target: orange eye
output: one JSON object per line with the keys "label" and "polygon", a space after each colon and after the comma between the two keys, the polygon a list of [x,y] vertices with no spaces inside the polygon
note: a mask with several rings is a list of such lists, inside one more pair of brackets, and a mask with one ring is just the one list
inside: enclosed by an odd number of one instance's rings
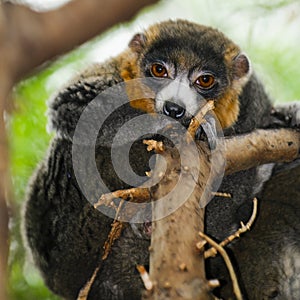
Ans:
{"label": "orange eye", "polygon": [[209,74],[205,74],[200,76],[199,76],[195,82],[198,86],[204,89],[208,89],[212,87],[214,85],[215,81],[215,77]]}
{"label": "orange eye", "polygon": [[168,77],[168,73],[166,67],[161,64],[157,63],[156,63],[151,66],[151,74],[155,77],[162,77],[160,78],[165,77],[163,78]]}

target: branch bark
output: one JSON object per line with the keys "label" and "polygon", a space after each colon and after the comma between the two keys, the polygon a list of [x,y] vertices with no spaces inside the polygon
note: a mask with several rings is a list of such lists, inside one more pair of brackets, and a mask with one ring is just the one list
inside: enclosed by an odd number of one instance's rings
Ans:
{"label": "branch bark", "polygon": [[232,137],[225,140],[225,153],[226,169],[225,171],[227,175],[236,172],[264,164],[278,162],[288,162],[294,160],[299,156],[300,142],[300,132],[289,129],[274,129],[270,130],[256,130],[248,134]]}
{"label": "branch bark", "polygon": [[[192,168],[198,169],[198,165],[190,166],[183,166],[185,171],[182,173],[180,160],[178,156],[178,152],[170,148],[165,151],[162,156],[158,159],[153,177],[158,177],[164,169],[164,164],[160,160],[167,162],[168,168],[165,175],[152,192],[153,207],[152,210],[152,232],[150,252],[150,279],[153,284],[153,289],[146,292],[143,299],[193,299],[206,300],[214,298],[210,292],[210,287],[205,275],[203,251],[199,252],[195,246],[200,239],[197,233],[204,230],[204,209],[199,207],[199,197],[203,195],[206,182],[210,169],[209,157],[207,148],[201,147],[200,159],[201,171],[198,179],[193,176],[195,172]],[[195,159],[195,153],[191,152],[188,144],[182,145],[180,151],[184,158],[193,164],[198,163]],[[180,188],[173,192],[172,191],[180,176],[181,176]],[[187,198],[181,206],[177,201]],[[171,213],[174,208],[174,203],[178,209]],[[192,194],[188,198],[186,197],[192,190]],[[162,214],[166,217],[161,218]]]}
{"label": "branch bark", "polygon": [[2,5],[3,25],[2,31],[4,36],[2,47],[6,49],[7,64],[11,67],[10,72],[15,84],[15,82],[46,61],[64,53],[85,42],[117,23],[129,20],[143,7],[157,2],[157,0],[146,0],[142,1],[134,0],[123,1],[117,0],[85,0],[84,2],[79,0],[74,0],[62,7],[52,11],[40,13],[36,12],[25,6],[18,5],[14,5],[6,3]]}
{"label": "branch bark", "polygon": [[146,5],[156,3],[158,0],[129,0],[125,1],[119,0],[75,0],[60,8],[49,12],[39,13],[24,6],[7,3],[0,3],[0,122],[0,299],[6,300],[6,268],[8,252],[8,229],[7,192],[9,185],[8,175],[9,157],[5,128],[4,115],[11,90],[18,81],[34,71],[37,67],[59,55],[63,54],[77,46],[83,43],[117,23],[129,20],[139,10]]}
{"label": "branch bark", "polygon": [[[216,166],[211,165],[211,155],[206,144],[201,142],[197,144],[192,143],[196,130],[201,123],[205,122],[204,117],[206,113],[214,108],[214,103],[210,100],[200,111],[190,124],[187,134],[172,135],[176,146],[165,146],[159,149],[160,155],[156,163],[153,178],[159,183],[151,189],[152,201],[152,231],[150,253],[150,279],[153,284],[153,288],[145,293],[143,299],[163,300],[168,299],[177,300],[181,299],[206,300],[214,299],[209,282],[205,279],[204,250],[197,249],[196,245],[199,241],[198,232],[204,232],[204,208],[200,208],[199,201],[201,197],[207,198],[211,196],[210,188],[208,194],[206,189],[211,168]],[[167,169],[163,177],[164,171],[167,164]],[[206,203],[208,199],[201,200]]]}

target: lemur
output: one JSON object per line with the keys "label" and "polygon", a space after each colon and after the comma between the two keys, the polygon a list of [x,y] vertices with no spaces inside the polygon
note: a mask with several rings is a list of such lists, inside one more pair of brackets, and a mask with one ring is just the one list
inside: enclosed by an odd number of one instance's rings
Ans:
{"label": "lemur", "polygon": [[[106,185],[112,191],[129,187],[116,176],[110,156],[111,142],[119,127],[131,118],[140,115],[153,113],[166,115],[187,126],[203,101],[214,100],[215,104],[214,112],[222,127],[226,136],[246,133],[258,128],[272,127],[274,116],[272,103],[263,86],[253,71],[249,60],[239,47],[218,30],[182,20],[161,22],[134,36],[130,42],[128,48],[119,55],[100,64],[96,64],[84,71],[55,95],[49,105],[50,124],[55,134],[45,158],[38,167],[30,182],[24,212],[24,230],[25,242],[48,287],[55,293],[66,299],[76,299],[79,292],[100,262],[103,251],[103,245],[110,231],[112,219],[95,209],[82,192],[75,177],[72,162],[72,142],[75,129],[81,114],[92,100],[108,88],[137,79],[149,78],[156,83],[155,96],[128,102],[112,113],[104,123],[96,141],[95,156],[97,167]],[[138,236],[131,226],[127,226],[120,237],[115,243],[107,260],[103,261],[91,289],[88,299],[141,299],[142,283],[135,269],[136,263],[148,265],[149,238],[144,235]],[[225,177],[220,190],[233,194],[233,199],[212,199],[206,207],[206,232],[220,241],[238,227],[241,220],[246,220],[250,214],[254,188],[257,183],[257,168]],[[135,141],[130,152],[130,160],[133,168],[139,175],[149,169],[148,161],[150,155],[141,141]],[[192,97],[187,98],[175,87],[173,94],[163,99],[161,91],[176,82],[186,85]],[[95,178],[86,178],[85,184],[99,197],[101,191]],[[99,107],[100,111],[111,104],[116,99],[104,98]],[[80,165],[84,168],[91,167],[82,159]],[[251,291],[246,291],[251,300]],[[160,83],[167,79],[167,83]]]}

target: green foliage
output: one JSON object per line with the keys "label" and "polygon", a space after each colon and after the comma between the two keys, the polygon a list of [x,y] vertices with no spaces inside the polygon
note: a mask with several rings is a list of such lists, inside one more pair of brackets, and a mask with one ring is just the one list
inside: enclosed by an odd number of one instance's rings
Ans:
{"label": "green foliage", "polygon": [[44,285],[42,278],[30,262],[24,263],[27,261],[20,231],[22,205],[24,201],[26,187],[30,177],[34,171],[38,163],[45,155],[51,136],[46,130],[47,119],[46,114],[46,103],[52,91],[46,88],[50,77],[63,67],[71,65],[73,69],[84,60],[86,49],[80,49],[61,59],[56,63],[41,73],[22,82],[16,89],[14,93],[15,111],[8,121],[10,133],[10,148],[12,181],[14,196],[14,216],[11,222],[11,239],[9,271],[10,276],[9,281],[9,286],[10,298],[13,300],[30,300],[34,299],[43,300],[54,300],[59,298],[53,295]]}
{"label": "green foliage", "polygon": [[281,102],[285,102],[297,100],[300,100],[300,96],[299,73],[300,64],[299,53],[296,51],[291,51],[287,49],[278,50],[278,49],[263,48],[259,49],[259,47],[256,51],[256,60],[259,65],[264,65],[264,73],[266,77],[265,81],[268,87],[270,93],[274,99],[276,103]]}
{"label": "green foliage", "polygon": [[11,281],[10,298],[12,300],[31,300],[35,299],[40,300],[55,300],[60,298],[55,296],[45,287],[41,278],[36,270],[32,267],[27,267],[25,272],[24,267],[20,259],[19,261],[15,261],[12,265],[10,272],[10,283]]}
{"label": "green foliage", "polygon": [[10,121],[10,129],[11,133],[10,137],[11,153],[11,170],[15,204],[16,208],[12,224],[12,238],[10,253],[10,296],[12,300],[47,299],[56,299],[51,297],[50,293],[44,286],[35,269],[29,272],[23,272],[24,256],[24,250],[21,242],[20,229],[20,210],[24,197],[24,193],[28,180],[36,166],[38,162],[43,156],[50,138],[46,133],[45,129],[46,119],[45,113],[46,109],[46,101],[48,94],[45,89],[45,83],[49,74],[49,70],[39,75],[21,83],[17,89],[15,102],[17,107],[16,111]]}

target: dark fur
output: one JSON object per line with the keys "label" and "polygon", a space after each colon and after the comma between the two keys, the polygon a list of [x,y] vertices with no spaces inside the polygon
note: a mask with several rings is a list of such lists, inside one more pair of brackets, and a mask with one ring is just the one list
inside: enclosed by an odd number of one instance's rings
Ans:
{"label": "dark fur", "polygon": [[[85,106],[105,89],[122,81],[120,66],[125,58],[121,55],[87,71],[77,78],[58,94],[50,104],[50,117],[52,126],[57,134],[51,144],[48,154],[37,170],[30,183],[24,214],[24,228],[26,243],[32,252],[34,261],[40,270],[48,287],[57,294],[67,299],[76,299],[80,289],[84,285],[100,262],[104,243],[110,230],[112,220],[99,212],[83,197],[73,172],[71,154],[73,133],[78,120]],[[166,23],[158,26],[161,30],[159,36],[151,44],[139,45],[137,61],[143,71],[149,61],[159,58],[176,61],[178,53],[184,53],[186,62],[192,65],[196,60],[201,64],[207,63],[218,75],[221,79],[218,90],[214,90],[214,94],[206,97],[221,98],[222,93],[231,83],[235,70],[228,70],[224,64],[222,55],[225,49],[231,42],[218,31],[186,22],[179,21]],[[88,299],[106,300],[115,299],[141,299],[142,283],[135,269],[136,264],[148,265],[149,239],[142,235],[136,236],[131,226],[127,226],[122,235],[115,243],[107,260],[103,262]],[[251,211],[251,202],[253,195],[253,187],[256,182],[256,168],[226,177],[220,190],[233,194],[233,200],[223,199],[212,199],[207,208],[206,228],[208,233],[218,239],[223,239],[237,227],[241,218],[246,220]],[[271,103],[260,82],[253,74],[239,96],[240,108],[239,118],[235,124],[224,133],[228,135],[248,132],[259,127],[267,127],[271,122]],[[111,190],[126,188],[125,184],[116,177],[110,161],[110,149],[105,141],[110,140],[117,130],[108,119],[99,137],[96,152],[96,161],[100,173],[105,174],[106,183]],[[135,170],[141,175],[147,168],[149,155],[142,144],[137,142],[131,158]],[[118,118],[121,123],[126,122],[127,118],[142,113],[127,105],[111,118]],[[97,190],[97,183],[92,177],[87,182]],[[90,168],[83,160],[81,168]],[[99,105],[110,105],[108,101]]]}

